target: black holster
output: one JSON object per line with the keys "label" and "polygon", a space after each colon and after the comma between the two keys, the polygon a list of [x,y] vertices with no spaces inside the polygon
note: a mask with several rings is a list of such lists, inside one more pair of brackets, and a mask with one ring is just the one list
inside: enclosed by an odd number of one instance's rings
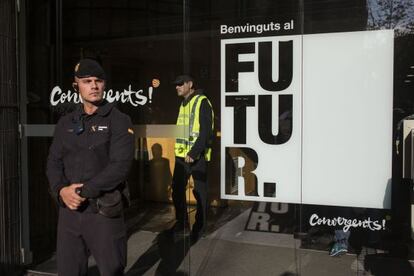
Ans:
{"label": "black holster", "polygon": [[112,218],[121,216],[123,212],[124,207],[129,207],[129,191],[127,183],[123,182],[120,186],[115,189],[111,191],[105,192],[97,198],[89,199],[89,203],[93,211],[102,215],[106,217]]}

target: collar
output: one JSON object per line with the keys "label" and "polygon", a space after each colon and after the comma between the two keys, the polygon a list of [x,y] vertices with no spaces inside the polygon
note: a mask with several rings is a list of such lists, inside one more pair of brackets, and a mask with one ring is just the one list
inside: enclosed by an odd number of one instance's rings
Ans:
{"label": "collar", "polygon": [[[99,103],[98,109],[94,112],[96,113],[91,114],[92,115],[96,114],[102,117],[106,116],[112,109],[114,105],[113,103],[109,103],[109,102],[105,100],[104,99],[100,105]],[[89,114],[86,114],[83,108],[83,104],[79,104],[77,107],[75,112],[76,112],[78,116],[88,116]]]}
{"label": "collar", "polygon": [[182,104],[184,105],[182,106],[186,106],[191,100],[194,96],[202,94],[203,91],[199,89],[200,90],[195,90],[188,98],[183,100]]}

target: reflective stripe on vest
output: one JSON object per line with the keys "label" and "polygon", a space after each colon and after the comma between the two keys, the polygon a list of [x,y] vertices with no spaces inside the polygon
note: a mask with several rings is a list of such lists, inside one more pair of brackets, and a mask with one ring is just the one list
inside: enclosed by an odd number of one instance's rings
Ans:
{"label": "reflective stripe on vest", "polygon": [[[189,152],[199,136],[200,127],[199,120],[199,116],[201,104],[202,100],[206,99],[211,108],[211,104],[205,95],[195,95],[185,107],[181,104],[176,124],[179,126],[183,126],[188,127],[189,133],[189,137],[177,137],[175,145],[175,154],[177,157],[181,157],[185,158]],[[204,157],[208,162],[211,158],[211,147],[207,147],[204,152]],[[214,127],[214,114],[212,110],[212,130]]]}

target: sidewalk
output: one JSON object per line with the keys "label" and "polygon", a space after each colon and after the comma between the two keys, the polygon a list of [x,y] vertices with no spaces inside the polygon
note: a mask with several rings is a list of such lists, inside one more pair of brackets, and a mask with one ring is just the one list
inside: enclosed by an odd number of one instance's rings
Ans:
{"label": "sidewalk", "polygon": [[[233,219],[229,220],[217,229],[208,232],[206,236],[191,246],[189,237],[176,237],[161,231],[153,231],[168,228],[168,224],[172,222],[173,218],[167,207],[166,209],[149,210],[132,219],[128,220],[129,227],[133,232],[128,239],[128,259],[126,271],[128,276],[137,275],[266,275],[333,275],[414,275],[414,263],[406,260],[390,258],[383,253],[370,248],[364,248],[360,255],[347,254],[340,257],[330,257],[328,252],[304,249],[300,248],[301,244],[300,240],[294,239],[292,234],[281,234],[245,231],[245,226],[250,210],[246,210]],[[56,275],[56,269],[55,260],[52,259],[32,270],[26,275]],[[90,265],[90,275],[99,275],[92,259]],[[41,271],[49,274],[37,273]]]}

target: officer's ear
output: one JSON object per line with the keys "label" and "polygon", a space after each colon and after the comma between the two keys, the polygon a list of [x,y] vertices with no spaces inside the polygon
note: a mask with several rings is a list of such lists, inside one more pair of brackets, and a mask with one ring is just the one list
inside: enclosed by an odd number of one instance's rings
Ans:
{"label": "officer's ear", "polygon": [[78,92],[78,85],[75,81],[74,83],[73,81],[72,86],[75,92]]}
{"label": "officer's ear", "polygon": [[191,90],[193,87],[193,82],[192,81],[188,81],[188,83]]}

